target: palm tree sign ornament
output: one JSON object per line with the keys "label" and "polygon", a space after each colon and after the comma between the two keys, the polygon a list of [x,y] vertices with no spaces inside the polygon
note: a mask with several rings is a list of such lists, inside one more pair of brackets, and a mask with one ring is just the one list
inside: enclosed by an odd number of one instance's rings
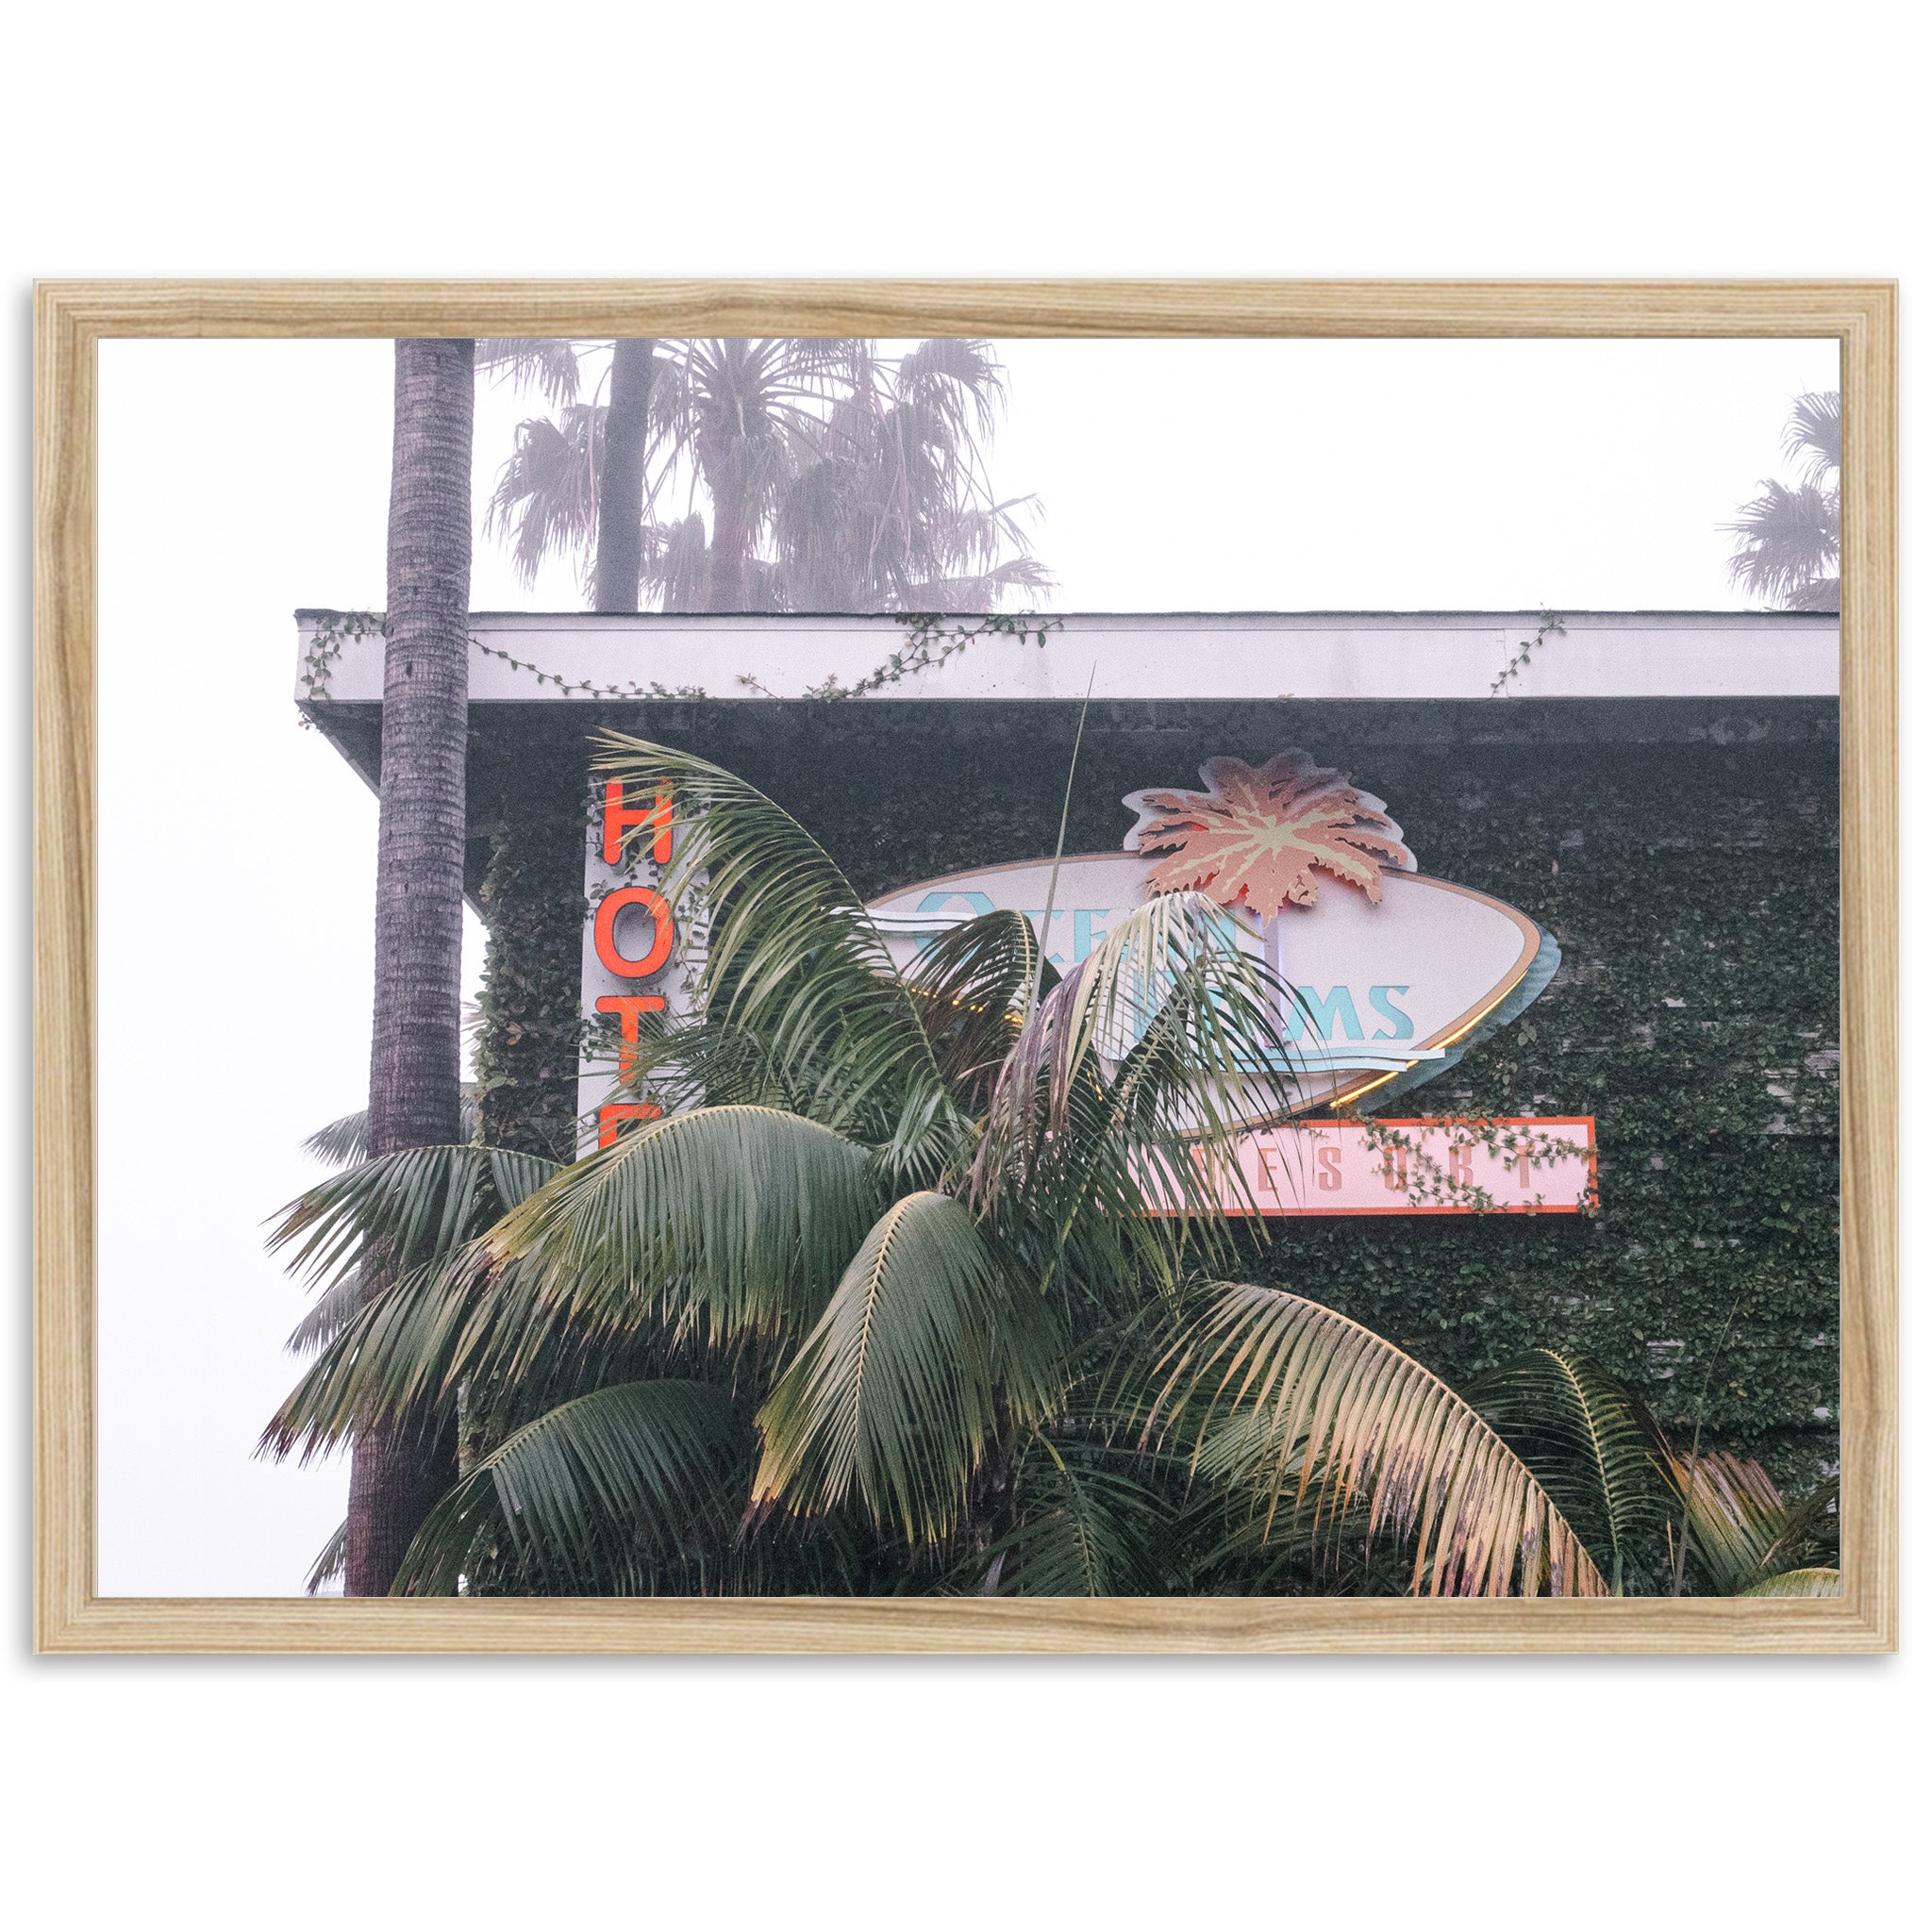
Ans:
{"label": "palm tree sign ornament", "polygon": [[1123,849],[1162,857],[1147,877],[1147,896],[1197,891],[1219,904],[1248,910],[1264,928],[1290,905],[1310,910],[1318,903],[1318,870],[1361,891],[1372,904],[1381,904],[1383,869],[1415,872],[1417,862],[1381,800],[1354,788],[1336,770],[1319,767],[1300,749],[1280,752],[1258,770],[1235,758],[1214,758],[1200,768],[1206,791],[1149,789],[1130,794],[1123,802],[1139,815]]}

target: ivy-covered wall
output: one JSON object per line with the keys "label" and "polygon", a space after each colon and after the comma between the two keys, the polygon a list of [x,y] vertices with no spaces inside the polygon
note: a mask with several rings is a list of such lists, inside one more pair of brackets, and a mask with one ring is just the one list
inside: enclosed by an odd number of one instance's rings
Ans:
{"label": "ivy-covered wall", "polygon": [[[1257,1273],[1370,1323],[1457,1383],[1532,1341],[1587,1345],[1644,1391],[1660,1415],[1763,1459],[1782,1483],[1802,1484],[1836,1462],[1838,1401],[1838,737],[1836,706],[1817,700],[1507,701],[1477,704],[1366,703],[1096,705],[1088,724],[1069,831],[1070,851],[1117,849],[1128,824],[1122,794],[1153,784],[1191,784],[1204,758],[1228,753],[1254,761],[1297,744],[1386,800],[1425,871],[1506,898],[1556,934],[1565,961],[1543,998],[1438,1082],[1403,1097],[1398,1112],[1591,1113],[1598,1119],[1601,1211],[1595,1218],[1481,1216],[1291,1221],[1253,1261]],[[803,820],[867,896],[949,871],[1051,852],[1075,724],[1074,707],[865,702],[490,707],[473,755],[473,816],[495,825],[472,859],[493,934],[482,1042],[487,1118],[503,1136],[553,1152],[571,1096],[558,1071],[575,1058],[586,732],[602,723],[689,748],[741,772]],[[542,830],[525,822],[541,790]]]}
{"label": "ivy-covered wall", "polygon": [[584,779],[581,756],[494,762],[474,757],[470,804],[470,887],[491,936],[486,948],[474,1056],[481,1134],[487,1142],[565,1161],[575,1157],[582,946],[587,902],[584,888]]}

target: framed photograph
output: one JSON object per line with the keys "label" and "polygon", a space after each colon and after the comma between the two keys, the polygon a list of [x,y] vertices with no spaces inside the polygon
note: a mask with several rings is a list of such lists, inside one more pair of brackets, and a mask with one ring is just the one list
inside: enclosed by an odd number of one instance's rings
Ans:
{"label": "framed photograph", "polygon": [[1896,1636],[1896,291],[1890,283],[51,283],[36,296],[36,1643],[44,1651],[1874,1651]]}

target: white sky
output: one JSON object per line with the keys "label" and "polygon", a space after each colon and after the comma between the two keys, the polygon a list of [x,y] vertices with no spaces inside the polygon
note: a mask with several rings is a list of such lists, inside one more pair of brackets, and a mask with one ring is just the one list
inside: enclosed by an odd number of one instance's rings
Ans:
{"label": "white sky", "polygon": [[[106,342],[100,356],[100,1400],[99,1588],[104,1594],[288,1594],[343,1512],[346,1469],[261,1465],[249,1452],[297,1368],[278,1346],[307,1303],[260,1250],[264,1218],[320,1175],[299,1141],[366,1097],[375,802],[319,735],[296,728],[294,608],[382,605],[393,357],[387,342]],[[1837,386],[1836,344],[1807,342],[1013,342],[1004,343],[1011,407],[992,456],[996,487],[1042,499],[1034,549],[1060,579],[1049,608],[1725,608],[1742,604],[1725,582],[1724,521],[1781,461],[1780,430],[1792,394]],[[580,608],[574,573],[553,566],[531,593],[480,537],[472,588],[475,608]],[[478,397],[477,474],[480,505],[520,417],[542,407],[497,388]]]}

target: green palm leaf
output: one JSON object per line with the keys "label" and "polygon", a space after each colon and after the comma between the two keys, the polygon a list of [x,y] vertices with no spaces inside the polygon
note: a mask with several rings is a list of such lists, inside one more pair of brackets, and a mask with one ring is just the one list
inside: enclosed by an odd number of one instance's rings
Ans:
{"label": "green palm leaf", "polygon": [[1366,1506],[1368,1539],[1386,1533],[1415,1543],[1410,1591],[1437,1595],[1607,1594],[1607,1587],[1580,1540],[1527,1466],[1473,1407],[1413,1358],[1360,1325],[1298,1296],[1258,1286],[1223,1284],[1209,1290],[1202,1311],[1186,1322],[1159,1365],[1167,1377],[1152,1405],[1147,1440],[1166,1429],[1194,1439],[1189,1455],[1194,1472],[1241,1494],[1269,1538],[1284,1509],[1292,1530],[1330,1541],[1357,1505]]}
{"label": "green palm leaf", "polygon": [[346,1519],[337,1528],[315,1557],[305,1582],[305,1592],[310,1596],[319,1594],[329,1585],[342,1579],[346,1572],[348,1531],[348,1523]]}
{"label": "green palm leaf", "polygon": [[[341,1117],[311,1135],[302,1143],[304,1152],[331,1167],[346,1167],[368,1158],[368,1113],[366,1108]],[[479,1119],[474,1087],[464,1087],[459,1103],[459,1138],[466,1142],[479,1139]]]}
{"label": "green palm leaf", "polygon": [[696,1382],[651,1381],[606,1388],[555,1408],[516,1432],[487,1456],[431,1510],[406,1557],[391,1589],[394,1594],[448,1594],[480,1574],[493,1590],[611,1593],[649,1574],[652,1564],[726,1535],[737,1506],[728,1482],[744,1446],[744,1429],[723,1390]]}
{"label": "green palm leaf", "polygon": [[[1187,1255],[1216,1269],[1233,1266],[1236,1249],[1222,1198],[1253,1205],[1234,1152],[1241,1133],[1291,1111],[1295,1095],[1279,1021],[1278,991],[1264,965],[1235,944],[1228,917],[1198,894],[1173,894],[1139,908],[1035,1007],[1002,1068],[970,1174],[974,1204],[1014,1247],[1037,1257],[1041,1276],[1068,1263],[1102,1302],[1138,1277],[1169,1287],[1179,1280]],[[1148,1214],[1149,1201],[1166,1204],[1167,1213]]]}
{"label": "green palm leaf", "polygon": [[984,1103],[1014,1041],[1019,1025],[1019,1008],[1038,966],[1049,990],[1059,982],[1058,972],[1039,959],[1039,943],[1032,922],[1022,913],[1008,910],[978,916],[940,935],[905,976],[943,1075],[969,1108]]}
{"label": "green palm leaf", "polygon": [[[398,1276],[357,1308],[332,1336],[272,1420],[259,1446],[264,1454],[310,1457],[362,1430],[435,1435],[459,1421],[466,1440],[494,1441],[540,1413],[598,1387],[678,1372],[723,1338],[642,1293],[601,1302],[548,1291],[534,1268],[493,1265],[481,1240],[446,1259]],[[734,1364],[728,1349],[710,1357],[728,1374]]]}
{"label": "green palm leaf", "polygon": [[[991,1104],[974,1181],[984,1191],[1004,1177],[1024,1186],[1054,1143],[1064,1141],[1077,1094],[1111,1091],[1116,1131],[1171,1155],[1182,1145],[1223,1146],[1246,1128],[1285,1116],[1296,1099],[1279,1013],[1282,990],[1263,962],[1241,948],[1230,916],[1202,894],[1164,894],[1134,909],[1032,1011],[1004,1067]],[[1178,1160],[1172,1181],[1191,1207],[1191,1161]]]}
{"label": "green palm leaf", "polygon": [[313,1354],[334,1341],[353,1321],[363,1301],[363,1278],[361,1269],[351,1269],[326,1287],[289,1336],[285,1345],[291,1353],[301,1357]]}
{"label": "green palm leaf", "polygon": [[1013,1295],[967,1209],[947,1195],[920,1191],[896,1202],[867,1234],[819,1322],[758,1412],[764,1452],[753,1484],[754,1508],[781,1505],[798,1514],[831,1512],[855,1497],[876,1524],[899,1526],[912,1539],[941,1541],[959,1521],[972,1474],[1000,1421],[1003,1403],[1018,1420],[1035,1420],[1052,1399],[1057,1351],[1040,1299]]}
{"label": "green palm leaf", "polygon": [[1837,1597],[1842,1594],[1841,1574],[1838,1569],[1818,1567],[1788,1571],[1766,1578],[1737,1592],[1741,1597],[1765,1598],[1807,1598]]}
{"label": "green palm leaf", "polygon": [[1157,1593],[1161,1585],[1159,1557],[1168,1537],[1169,1505],[1156,1491],[1124,1473],[1080,1459],[1069,1460],[1050,1441],[1041,1436],[1029,1451],[1018,1474],[1020,1522],[975,1562],[981,1570],[996,1565],[998,1593],[1040,1597],[1137,1595]]}
{"label": "green palm leaf", "polygon": [[475,1241],[444,1257],[392,1277],[366,1299],[322,1342],[316,1358],[271,1418],[257,1451],[276,1458],[298,1453],[304,1462],[337,1446],[358,1431],[414,1432],[432,1437],[456,1417],[456,1357],[474,1309],[488,1254]]}
{"label": "green palm leaf", "polygon": [[1612,1594],[1623,1594],[1627,1569],[1660,1534],[1670,1510],[1670,1492],[1660,1468],[1663,1453],[1657,1426],[1647,1412],[1593,1357],[1575,1352],[1537,1347],[1511,1359],[1467,1391],[1470,1399],[1524,1458],[1609,1578]]}
{"label": "green palm leaf", "polygon": [[805,1328],[815,1321],[880,1205],[881,1189],[868,1150],[813,1122],[768,1108],[721,1107],[663,1118],[559,1173],[491,1231],[488,1250],[497,1267],[511,1264],[545,1296],[617,1321],[645,1306],[703,1309],[723,1335]]}
{"label": "green palm leaf", "polygon": [[271,1253],[287,1250],[290,1271],[318,1280],[339,1279],[371,1250],[380,1250],[386,1267],[401,1272],[452,1252],[534,1191],[558,1171],[556,1163],[532,1155],[473,1145],[408,1148],[364,1162],[310,1189],[284,1209],[268,1243]]}

